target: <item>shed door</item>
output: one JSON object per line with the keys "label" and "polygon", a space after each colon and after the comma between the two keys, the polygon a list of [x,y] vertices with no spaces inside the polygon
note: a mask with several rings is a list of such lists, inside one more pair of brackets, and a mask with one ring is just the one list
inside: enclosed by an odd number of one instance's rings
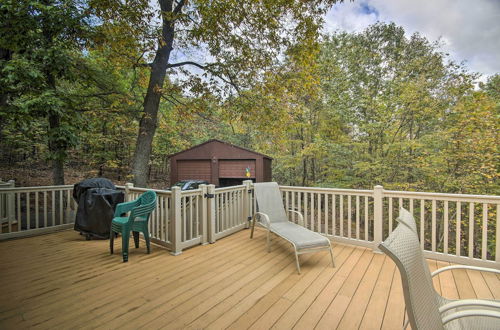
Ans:
{"label": "shed door", "polygon": [[210,160],[178,160],[177,165],[178,181],[185,180],[204,180],[210,182],[211,180],[211,164]]}
{"label": "shed door", "polygon": [[[255,160],[219,160],[219,177],[223,178],[255,178]],[[250,168],[250,177],[246,176],[246,168]]]}

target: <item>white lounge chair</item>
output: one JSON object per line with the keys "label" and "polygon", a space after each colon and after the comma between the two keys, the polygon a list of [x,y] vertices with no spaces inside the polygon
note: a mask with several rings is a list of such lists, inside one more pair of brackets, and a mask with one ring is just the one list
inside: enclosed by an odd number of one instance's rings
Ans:
{"label": "white lounge chair", "polygon": [[455,266],[445,267],[431,274],[422,252],[416,231],[416,226],[412,215],[407,211],[402,209],[398,220],[400,224],[379,247],[384,252],[395,262],[400,272],[401,276],[406,307],[408,318],[408,322],[403,325],[404,330],[409,322],[413,329],[500,329],[500,302],[496,301],[474,299],[454,300],[449,300],[439,295],[433,287],[432,276],[449,269],[466,268],[480,270],[486,270],[500,273],[499,270],[465,266]]}
{"label": "white lounge chair", "polygon": [[296,265],[298,273],[300,274],[300,267],[298,257],[299,254],[309,253],[324,250],[330,250],[333,268],[335,267],[332,247],[329,239],[304,227],[304,220],[302,214],[294,210],[288,211],[298,215],[300,225],[290,222],[285,211],[283,204],[282,196],[277,182],[268,182],[264,183],[255,183],[254,186],[255,197],[257,202],[258,212],[254,213],[250,238],[253,238],[254,229],[257,218],[259,218],[259,224],[268,230],[267,235],[267,242],[268,252],[270,252],[271,246],[271,232],[281,237],[291,243],[295,250]]}

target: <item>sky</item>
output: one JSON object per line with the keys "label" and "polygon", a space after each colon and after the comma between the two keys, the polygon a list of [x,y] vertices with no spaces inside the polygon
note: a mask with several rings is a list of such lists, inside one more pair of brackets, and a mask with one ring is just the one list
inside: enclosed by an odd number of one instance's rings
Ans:
{"label": "sky", "polygon": [[330,32],[337,30],[343,30],[349,32],[360,32],[370,25],[377,22],[393,22],[403,27],[408,35],[418,32],[431,41],[441,40],[444,52],[449,53],[454,62],[463,63],[470,71],[479,73],[483,75],[480,80],[485,80],[487,76],[500,72],[500,0],[357,0],[353,2],[345,0],[345,2],[337,4],[327,13],[326,18],[325,31]]}

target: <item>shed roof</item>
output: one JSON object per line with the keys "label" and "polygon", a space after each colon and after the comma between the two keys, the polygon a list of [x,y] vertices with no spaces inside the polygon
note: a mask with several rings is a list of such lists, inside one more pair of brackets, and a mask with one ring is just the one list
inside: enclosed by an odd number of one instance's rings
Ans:
{"label": "shed roof", "polygon": [[176,153],[172,154],[168,156],[170,158],[178,155],[201,147],[211,143],[217,143],[230,147],[236,148],[252,153],[256,155],[262,156],[265,158],[273,160],[272,159],[272,158],[268,156],[261,153],[259,153],[249,149],[234,145],[230,143],[226,142],[216,139],[212,139],[192,147]]}

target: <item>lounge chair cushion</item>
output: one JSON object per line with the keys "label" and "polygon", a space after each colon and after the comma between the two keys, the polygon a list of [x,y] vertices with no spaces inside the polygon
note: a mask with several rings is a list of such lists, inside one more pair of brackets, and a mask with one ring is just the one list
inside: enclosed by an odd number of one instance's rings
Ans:
{"label": "lounge chair cushion", "polygon": [[295,244],[297,250],[314,248],[325,247],[329,247],[330,245],[329,239],[308,229],[294,223],[286,221],[288,222],[281,222],[271,223],[271,231],[282,237]]}

